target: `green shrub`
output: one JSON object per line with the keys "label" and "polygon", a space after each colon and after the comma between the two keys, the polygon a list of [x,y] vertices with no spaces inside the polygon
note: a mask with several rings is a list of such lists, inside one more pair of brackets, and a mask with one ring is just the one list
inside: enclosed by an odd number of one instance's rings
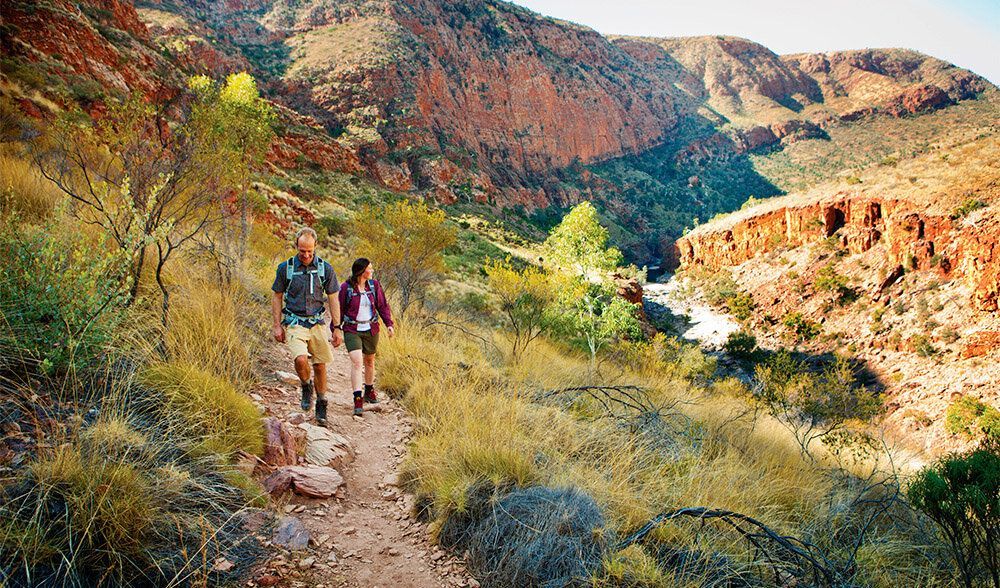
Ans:
{"label": "green shrub", "polygon": [[912,336],[909,340],[909,343],[912,347],[915,353],[922,357],[932,357],[937,355],[938,351],[934,346],[930,338],[927,335],[920,334]]}
{"label": "green shrub", "polygon": [[1000,411],[971,396],[964,396],[946,408],[945,419],[945,428],[949,433],[961,436],[967,439],[972,439],[980,432],[985,435],[987,439],[993,439],[1000,440]]}
{"label": "green shrub", "polygon": [[116,327],[123,322],[122,314],[127,298],[129,282],[120,256],[110,253],[103,240],[91,240],[80,232],[61,230],[54,222],[41,227],[18,225],[15,219],[0,219],[0,256],[4,261],[0,274],[0,364],[8,368],[32,366],[47,374],[62,374],[91,367],[114,337]]}
{"label": "green shrub", "polygon": [[820,324],[814,321],[807,319],[799,312],[790,312],[782,321],[783,325],[790,329],[799,339],[810,340],[816,337],[822,332],[822,328]]}
{"label": "green shrub", "polygon": [[843,299],[851,293],[846,277],[836,272],[835,265],[831,262],[819,270],[814,281],[814,286],[817,290],[832,293],[836,299]]}
{"label": "green shrub", "polygon": [[996,588],[1000,588],[1000,551],[996,550],[1000,542],[1000,457],[993,450],[981,448],[966,454],[946,457],[935,465],[921,471],[908,489],[907,495],[914,507],[928,515],[940,528],[948,544],[964,584],[968,587],[991,584]]}
{"label": "green shrub", "polygon": [[751,317],[755,308],[755,304],[751,295],[743,292],[738,292],[726,299],[725,305],[729,312],[735,317],[740,320],[746,320]]}
{"label": "green shrub", "polygon": [[751,359],[757,348],[757,341],[755,336],[749,331],[741,330],[730,334],[724,345],[724,349],[731,355],[739,359]]}
{"label": "green shrub", "polygon": [[981,200],[974,198],[968,198],[960,205],[953,210],[949,216],[952,220],[956,220],[965,216],[976,210],[986,207],[987,204]]}

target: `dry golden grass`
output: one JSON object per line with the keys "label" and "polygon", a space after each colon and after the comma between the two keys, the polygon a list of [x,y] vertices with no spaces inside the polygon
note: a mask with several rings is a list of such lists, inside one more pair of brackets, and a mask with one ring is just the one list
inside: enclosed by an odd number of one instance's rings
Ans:
{"label": "dry golden grass", "polygon": [[[698,506],[730,510],[758,519],[778,532],[821,542],[832,541],[831,525],[850,498],[848,491],[837,487],[829,469],[805,460],[788,428],[768,417],[750,415],[744,402],[742,385],[730,379],[705,387],[691,385],[690,376],[706,368],[683,350],[658,355],[648,352],[626,354],[627,364],[606,358],[595,381],[589,380],[586,356],[541,339],[516,363],[495,348],[500,336],[479,330],[493,345],[439,326],[422,329],[404,324],[395,338],[384,340],[379,376],[382,387],[401,397],[418,425],[404,468],[404,481],[431,506],[432,529],[439,532],[450,516],[465,509],[472,490],[488,483],[498,487],[533,485],[582,488],[602,507],[611,534],[622,537],[638,529],[657,514],[674,508]],[[645,389],[652,404],[683,415],[674,422],[666,448],[650,437],[616,425],[599,404],[581,397],[561,402],[541,399],[540,392],[598,383],[606,385],[637,384]],[[932,567],[923,568],[912,540],[888,533],[859,553],[860,575],[871,586],[893,586],[902,577],[925,583],[940,581]],[[662,567],[641,546],[610,554],[595,585],[678,586],[692,578]],[[653,541],[691,553],[726,554],[736,562],[748,556],[745,540],[719,529],[680,522],[662,524],[652,535]]]}
{"label": "dry golden grass", "polygon": [[[698,425],[692,434],[705,439],[693,444],[681,438],[676,453],[659,451],[648,439],[615,426],[612,420],[600,419],[600,407],[582,400],[566,407],[533,401],[537,392],[587,384],[587,359],[542,341],[516,365],[491,365],[482,345],[456,337],[453,332],[401,329],[396,338],[385,341],[380,376],[382,385],[398,394],[406,390],[405,403],[419,424],[405,467],[406,478],[418,494],[432,499],[438,529],[452,512],[463,510],[470,488],[486,480],[494,484],[572,486],[585,489],[604,509],[611,528],[620,534],[631,533],[661,511],[680,506],[706,506],[734,510],[769,522],[773,527],[792,534],[809,525],[830,489],[828,481],[804,462],[787,432],[775,423],[762,422],[752,429],[749,422],[732,417],[743,407],[733,398],[704,398],[681,377],[653,377],[627,369],[605,367],[605,384],[636,383],[648,389],[653,403],[665,406],[675,401],[697,402],[682,408]],[[695,536],[678,527],[674,535],[694,548]]]}
{"label": "dry golden grass", "polygon": [[12,148],[4,146],[0,151],[0,210],[0,214],[15,213],[27,220],[40,220],[51,216],[54,208],[63,198],[64,194],[51,182],[45,178],[31,162],[19,155]]}

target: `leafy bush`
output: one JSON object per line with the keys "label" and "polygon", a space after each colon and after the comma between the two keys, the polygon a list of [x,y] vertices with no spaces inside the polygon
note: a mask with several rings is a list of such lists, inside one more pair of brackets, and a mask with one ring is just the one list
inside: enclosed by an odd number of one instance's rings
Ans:
{"label": "leafy bush", "polygon": [[945,428],[949,433],[971,439],[975,437],[979,431],[989,437],[994,437],[1000,441],[1000,427],[1000,411],[972,396],[964,396],[947,407],[945,414]]}
{"label": "leafy bush", "polygon": [[805,362],[797,359],[784,349],[755,367],[755,377],[759,384],[752,398],[789,427],[795,435],[803,452],[809,454],[812,442],[826,437],[839,443],[851,440],[850,435],[842,437],[851,421],[865,422],[880,414],[883,408],[881,395],[856,383],[855,368],[847,358],[838,357],[817,371],[811,370]]}
{"label": "leafy bush", "polygon": [[356,236],[359,255],[371,259],[387,289],[396,291],[401,299],[398,314],[402,319],[410,305],[424,300],[428,286],[446,270],[441,253],[455,242],[456,236],[455,229],[445,223],[446,217],[444,211],[431,209],[425,204],[400,201],[389,205],[376,207],[366,205],[359,211],[351,225],[351,233]]}
{"label": "leafy bush", "polygon": [[552,310],[558,294],[555,282],[545,271],[532,266],[527,266],[519,270],[512,267],[509,261],[489,261],[485,267],[489,291],[498,303],[501,313],[506,319],[512,347],[512,356],[516,361],[531,343],[553,324]]}
{"label": "leafy bush", "polygon": [[956,220],[965,216],[976,210],[986,207],[988,205],[981,200],[974,198],[968,198],[960,205],[953,210],[949,216],[952,220]]}
{"label": "leafy bush", "polygon": [[820,291],[829,292],[833,294],[836,299],[843,299],[851,293],[846,277],[836,272],[835,265],[831,262],[818,271],[814,283],[815,288]]}
{"label": "leafy bush", "polygon": [[933,466],[921,471],[908,489],[908,496],[914,507],[926,514],[937,523],[949,545],[961,577],[968,588],[991,583],[996,588],[1000,588],[1000,552],[997,548],[1000,543],[1000,457],[993,450],[981,448],[966,454],[946,457]]}
{"label": "leafy bush", "polygon": [[47,374],[62,374],[91,367],[113,339],[116,327],[121,324],[130,283],[127,274],[128,263],[101,239],[89,239],[84,233],[62,231],[53,222],[42,227],[20,226],[10,218],[0,220],[0,255],[5,261],[0,271],[0,311],[3,321],[0,331],[0,366],[35,366]]}
{"label": "leafy bush", "polygon": [[751,359],[757,348],[757,341],[755,336],[749,331],[741,330],[730,334],[724,345],[724,349],[731,355],[739,359]]}
{"label": "leafy bush", "polygon": [[822,332],[822,328],[820,324],[814,321],[807,319],[799,312],[791,312],[782,319],[782,324],[788,328],[799,338],[805,340],[810,340],[815,338]]}

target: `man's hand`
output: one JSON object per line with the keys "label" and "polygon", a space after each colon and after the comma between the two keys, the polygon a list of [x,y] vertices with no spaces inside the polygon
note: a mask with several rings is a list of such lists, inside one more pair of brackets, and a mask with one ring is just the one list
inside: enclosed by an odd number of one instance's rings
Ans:
{"label": "man's hand", "polygon": [[340,329],[333,329],[331,341],[334,348],[339,347],[343,342],[343,335]]}
{"label": "man's hand", "polygon": [[387,328],[390,339],[391,338],[394,336],[394,327],[392,326],[388,326]]}
{"label": "man's hand", "polygon": [[272,332],[274,339],[278,342],[285,343],[285,330],[283,325],[277,325],[272,328]]}

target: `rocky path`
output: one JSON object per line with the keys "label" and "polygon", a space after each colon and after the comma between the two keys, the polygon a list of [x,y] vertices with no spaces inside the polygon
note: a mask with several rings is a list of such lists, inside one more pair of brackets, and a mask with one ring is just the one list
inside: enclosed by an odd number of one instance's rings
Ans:
{"label": "rocky path", "polygon": [[[273,541],[284,544],[279,554],[257,573],[251,585],[329,588],[333,587],[404,588],[479,586],[477,582],[466,574],[462,562],[431,546],[426,525],[413,519],[413,497],[402,492],[397,486],[399,467],[405,453],[412,426],[407,414],[398,404],[382,395],[381,402],[357,417],[353,416],[349,382],[349,360],[342,346],[334,351],[334,362],[328,366],[328,429],[346,438],[353,459],[346,457],[337,469],[343,478],[343,484],[333,497],[325,499],[308,498],[289,491],[277,499],[280,519]],[[263,369],[274,377],[253,392],[254,400],[264,405],[267,415],[282,419],[293,431],[302,419],[297,381],[289,372],[293,362],[283,345],[273,344],[264,360]],[[310,414],[307,423],[315,423]]]}

